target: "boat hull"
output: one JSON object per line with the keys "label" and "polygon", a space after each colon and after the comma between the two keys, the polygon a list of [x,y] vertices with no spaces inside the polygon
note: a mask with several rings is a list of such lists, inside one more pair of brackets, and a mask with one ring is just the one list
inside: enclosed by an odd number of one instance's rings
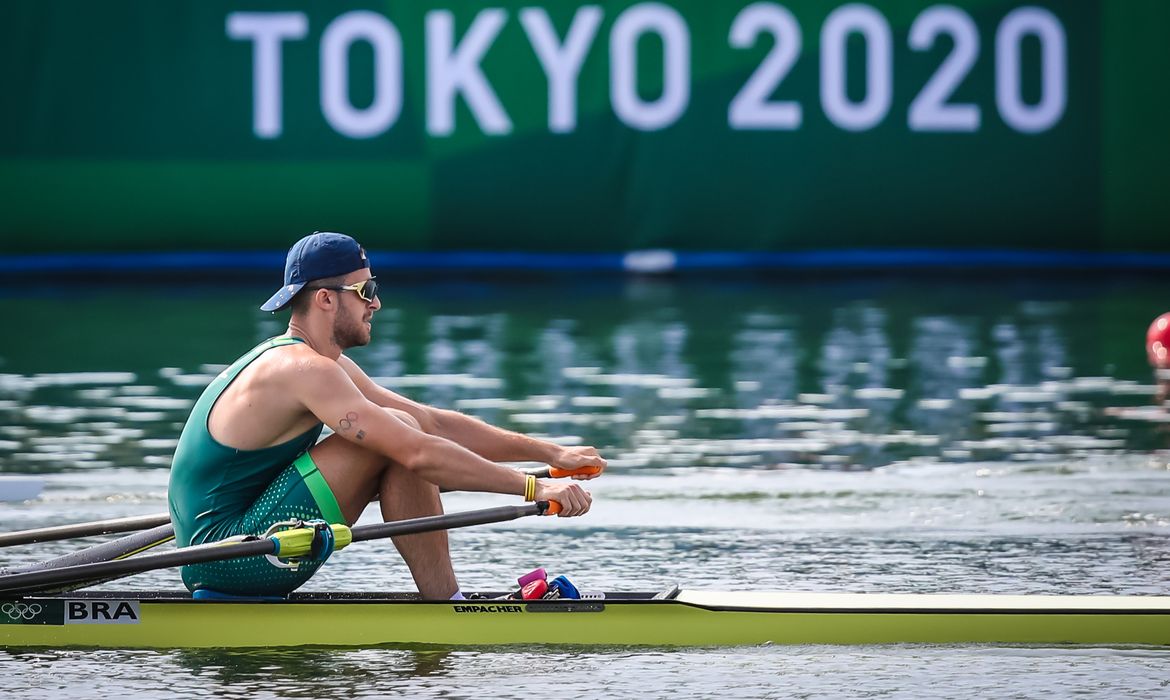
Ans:
{"label": "boat hull", "polygon": [[1118,596],[964,596],[768,593],[758,594],[681,591],[666,599],[648,593],[610,594],[603,600],[561,601],[420,601],[406,594],[303,594],[286,601],[196,601],[185,595],[136,592],[74,594],[0,601],[0,645],[7,647],[186,648],[324,646],[353,647],[433,645],[443,646],[558,645],[716,646],[774,644],[881,644],[904,643],[961,644],[982,643],[1011,644],[1170,645],[1170,597]]}

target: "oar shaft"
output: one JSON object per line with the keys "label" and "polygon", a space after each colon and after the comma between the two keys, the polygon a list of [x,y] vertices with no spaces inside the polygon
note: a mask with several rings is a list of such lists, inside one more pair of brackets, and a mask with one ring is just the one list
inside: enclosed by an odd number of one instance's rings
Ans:
{"label": "oar shaft", "polygon": [[[112,541],[102,543],[74,552],[11,570],[0,568],[0,574],[23,573],[123,559],[174,540],[174,528],[168,523],[157,527],[123,536]],[[38,587],[38,592],[53,593],[65,592],[102,583],[109,578],[100,578],[87,580],[72,580],[55,586],[43,588]]]}
{"label": "oar shaft", "polygon": [[[185,565],[277,553],[275,540],[266,537],[258,540],[224,543],[211,543],[187,547],[164,553],[104,562],[87,563],[42,570],[0,575],[0,594],[18,594],[45,590],[63,583],[105,581],[142,572]],[[520,506],[507,506],[356,527],[352,529],[352,541],[362,541],[511,520],[526,516],[558,512],[560,507],[554,502],[541,501]]]}
{"label": "oar shaft", "polygon": [[165,553],[105,562],[90,563],[0,576],[0,594],[43,590],[54,585],[77,581],[108,580],[147,571],[191,564],[269,554],[274,552],[276,546],[272,539],[265,539],[227,544],[214,543],[184,548]]}
{"label": "oar shaft", "polygon": [[0,547],[12,546],[100,535],[135,531],[159,526],[171,522],[168,512],[150,515],[122,518],[34,529],[0,534]]}
{"label": "oar shaft", "polygon": [[21,572],[109,561],[126,558],[174,540],[174,527],[168,523],[150,529],[137,532],[50,559],[34,563],[17,570]]}
{"label": "oar shaft", "polygon": [[445,529],[451,529],[507,521],[531,515],[542,515],[550,509],[547,501],[542,501],[519,506],[506,506],[405,520],[359,526],[352,528],[352,541],[357,542]]}
{"label": "oar shaft", "polygon": [[[171,519],[168,513],[160,513],[150,515],[129,517],[41,528],[5,533],[0,533],[0,548],[4,547],[102,535],[137,531],[169,524]],[[544,467],[523,472],[541,478],[558,478],[580,474],[592,474],[600,471],[599,467],[583,467],[573,470],[566,470],[550,467]]]}

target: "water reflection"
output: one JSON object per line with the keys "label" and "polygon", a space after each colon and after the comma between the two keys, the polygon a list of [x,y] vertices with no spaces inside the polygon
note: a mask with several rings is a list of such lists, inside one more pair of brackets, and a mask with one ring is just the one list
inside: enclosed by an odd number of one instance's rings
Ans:
{"label": "water reflection", "polygon": [[251,696],[255,693],[270,693],[282,697],[355,697],[376,688],[391,688],[397,680],[416,680],[448,674],[454,652],[439,650],[384,649],[380,650],[324,649],[261,649],[239,650],[216,649],[212,650],[184,650],[165,654],[178,670],[198,679],[199,685],[210,690],[218,689],[225,696]]}
{"label": "water reflection", "polygon": [[[1019,697],[1046,697],[1058,686],[1066,696],[1105,698],[1124,696],[1157,697],[1170,682],[1165,649],[1041,648],[1006,646],[906,646],[846,648],[761,646],[743,649],[658,650],[602,649],[569,652],[558,649],[485,650],[453,654],[443,672],[412,679],[398,674],[410,665],[399,650],[373,650],[347,658],[342,664],[358,681],[321,668],[328,682],[296,675],[290,658],[241,676],[238,685],[223,684],[214,673],[175,679],[176,669],[164,654],[121,652],[118,675],[108,675],[111,654],[75,652],[43,654],[38,664],[47,677],[36,687],[25,680],[35,674],[19,672],[33,661],[28,655],[14,661],[0,652],[0,670],[17,670],[7,686],[18,697],[106,698],[111,695],[148,698],[177,693],[185,697],[335,697],[358,698],[413,697],[438,698],[488,697],[522,699],[549,694],[552,685],[562,697],[652,697],[692,699],[726,697],[730,688],[738,697],[856,697],[876,695],[895,698],[940,697],[1000,697],[1008,687]],[[385,680],[370,675],[386,667]],[[310,660],[316,651],[301,651]],[[279,676],[283,668],[295,675]]]}
{"label": "water reflection", "polygon": [[[642,280],[598,285],[554,297],[526,285],[425,286],[388,290],[388,306],[377,318],[373,344],[353,353],[380,382],[425,402],[458,408],[495,423],[569,443],[588,442],[604,447],[616,469],[690,467],[865,469],[913,461],[1040,460],[1164,447],[1162,395],[1140,363],[1140,339],[1116,356],[1085,340],[1093,304],[1114,304],[1111,287],[1082,297],[1075,306],[987,289],[979,304],[959,303],[927,285],[857,288]],[[203,384],[252,340],[279,332],[283,319],[253,311],[249,289],[219,302],[252,324],[246,339],[235,324],[204,336],[204,357],[176,364],[173,347],[142,341],[133,355],[76,369],[54,373],[38,369],[57,352],[54,343],[28,345],[18,336],[8,336],[0,349],[0,471],[31,473],[116,466],[166,467],[178,429]],[[95,291],[79,311],[116,328],[122,309],[118,291]],[[207,311],[198,296],[177,301],[170,313],[198,328]],[[29,301],[9,296],[0,298],[3,310]]]}
{"label": "water reflection", "polygon": [[[14,649],[0,652],[0,666],[8,670],[12,697],[104,697],[98,677],[117,686],[115,694],[136,697],[159,697],[170,692],[162,688],[183,689],[200,697],[234,698],[277,697],[285,698],[376,697],[410,684],[425,684],[451,674],[459,653],[430,649],[351,649],[297,648],[285,649],[137,651],[27,650]],[[106,678],[103,668],[117,663],[118,676]]]}

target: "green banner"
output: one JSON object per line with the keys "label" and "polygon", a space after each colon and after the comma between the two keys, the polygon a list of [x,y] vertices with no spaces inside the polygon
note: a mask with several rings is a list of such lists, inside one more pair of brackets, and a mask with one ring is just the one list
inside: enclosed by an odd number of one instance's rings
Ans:
{"label": "green banner", "polygon": [[127,0],[105,3],[58,0],[12,0],[0,32],[6,109],[0,111],[0,185],[7,194],[0,252],[271,249],[316,228],[351,231],[371,248],[391,250],[615,251],[652,248],[773,251],[860,248],[1021,248],[1059,250],[1169,250],[1170,211],[1162,169],[1170,150],[1154,117],[1170,105],[1162,85],[1170,55],[1159,33],[1170,11],[1156,0],[1051,2],[968,0],[950,4],[905,0],[872,3],[730,2],[483,3]]}

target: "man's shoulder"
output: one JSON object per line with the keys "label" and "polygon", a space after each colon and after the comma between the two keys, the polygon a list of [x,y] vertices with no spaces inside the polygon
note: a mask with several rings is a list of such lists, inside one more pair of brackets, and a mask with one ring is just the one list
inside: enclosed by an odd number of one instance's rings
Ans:
{"label": "man's shoulder", "polygon": [[360,370],[360,366],[353,360],[343,353],[338,358],[336,362],[338,365],[348,372],[355,370]]}
{"label": "man's shoulder", "polygon": [[326,356],[320,354],[307,345],[298,343],[276,348],[274,352],[265,353],[269,356],[267,364],[269,372],[276,375],[295,374],[307,379],[311,376],[336,376],[342,372],[338,362]]}

